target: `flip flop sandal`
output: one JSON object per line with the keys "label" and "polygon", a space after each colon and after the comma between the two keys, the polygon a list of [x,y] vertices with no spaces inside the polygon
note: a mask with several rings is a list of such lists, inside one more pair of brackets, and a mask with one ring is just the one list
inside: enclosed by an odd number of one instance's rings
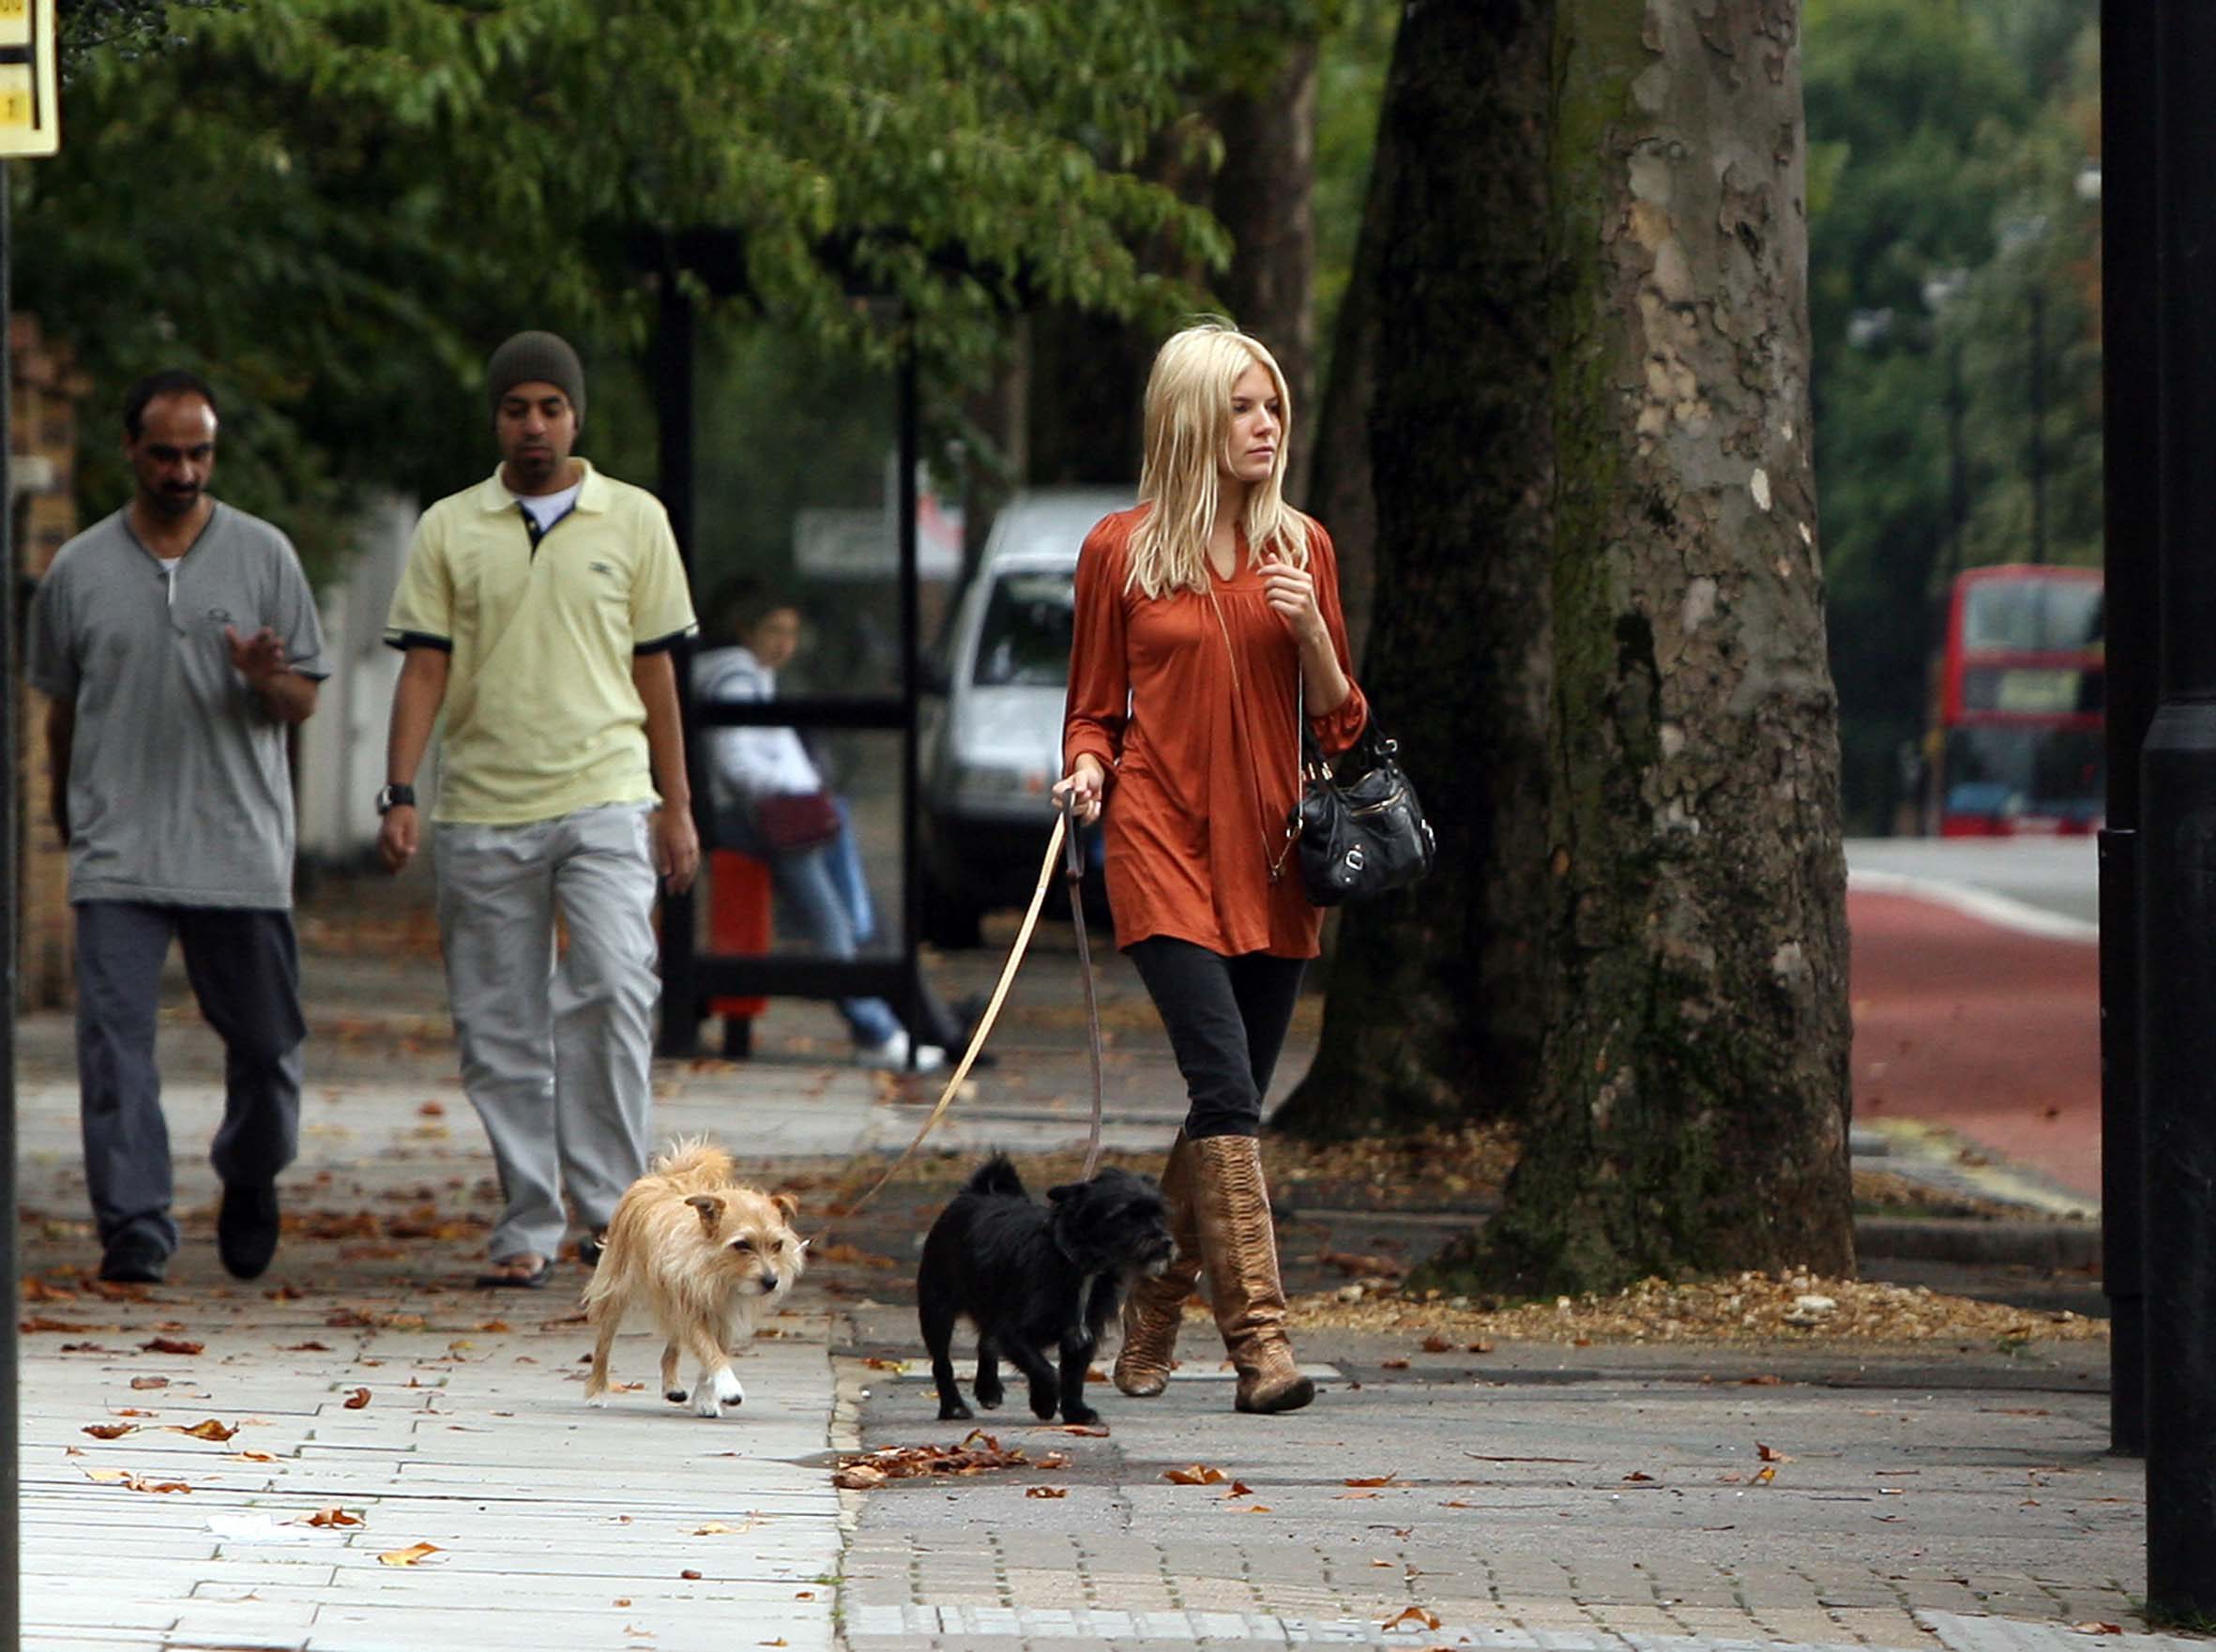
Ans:
{"label": "flip flop sandal", "polygon": [[[492,1271],[478,1275],[474,1281],[478,1289],[539,1289],[547,1283],[553,1270],[551,1263],[542,1257],[536,1270],[527,1274],[510,1272]],[[504,1264],[496,1262],[493,1266],[495,1269],[502,1267]]]}

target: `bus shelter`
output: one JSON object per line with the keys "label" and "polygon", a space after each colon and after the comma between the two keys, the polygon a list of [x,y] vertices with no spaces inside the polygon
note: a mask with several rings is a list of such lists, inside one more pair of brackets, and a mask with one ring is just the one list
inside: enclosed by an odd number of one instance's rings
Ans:
{"label": "bus shelter", "polygon": [[[704,921],[704,902],[714,900],[717,858],[704,852],[702,879],[689,891],[665,897],[661,924],[662,1013],[659,1047],[664,1055],[688,1056],[701,1053],[701,1029],[717,999],[782,996],[829,1000],[872,996],[885,1000],[910,1029],[919,1026],[923,997],[918,971],[921,632],[925,618],[919,566],[919,400],[916,354],[903,339],[892,377],[889,440],[894,457],[887,488],[896,556],[891,573],[890,682],[859,683],[748,704],[702,704],[686,669],[678,676],[695,817],[706,851],[714,848],[707,738],[714,730],[736,727],[788,727],[812,738],[870,735],[874,802],[873,871],[888,897],[878,902],[878,936],[859,956],[842,960],[778,946],[765,952],[717,951]],[[659,489],[698,602],[706,600],[716,576],[704,573],[700,487],[703,457],[696,376],[701,317],[678,272],[689,269],[714,295],[714,271],[736,269],[736,249],[716,235],[654,250],[661,279],[654,372],[660,438]]]}

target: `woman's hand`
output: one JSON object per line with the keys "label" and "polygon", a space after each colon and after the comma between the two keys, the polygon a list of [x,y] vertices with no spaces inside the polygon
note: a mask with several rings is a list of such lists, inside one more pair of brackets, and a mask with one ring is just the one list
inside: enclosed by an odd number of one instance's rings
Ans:
{"label": "woman's hand", "polygon": [[1057,811],[1070,805],[1065,800],[1073,800],[1078,823],[1088,825],[1098,820],[1101,811],[1104,784],[1104,771],[1098,758],[1086,752],[1079,756],[1069,774],[1053,788],[1052,796]]}
{"label": "woman's hand", "polygon": [[1313,579],[1309,571],[1270,554],[1265,558],[1260,570],[1267,603],[1286,626],[1296,641],[1308,644],[1326,641],[1328,633],[1316,601]]}

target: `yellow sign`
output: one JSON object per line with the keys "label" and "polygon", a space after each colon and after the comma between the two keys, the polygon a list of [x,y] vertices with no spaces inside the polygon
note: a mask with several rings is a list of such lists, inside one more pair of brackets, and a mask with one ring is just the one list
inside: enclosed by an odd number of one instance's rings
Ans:
{"label": "yellow sign", "polygon": [[53,0],[0,0],[0,157],[54,155],[59,142],[59,112],[54,63]]}

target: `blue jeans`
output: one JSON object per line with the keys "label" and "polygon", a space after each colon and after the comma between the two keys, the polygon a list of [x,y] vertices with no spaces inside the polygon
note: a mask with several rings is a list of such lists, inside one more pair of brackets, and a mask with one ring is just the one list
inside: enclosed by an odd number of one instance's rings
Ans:
{"label": "blue jeans", "polygon": [[[775,888],[796,913],[810,939],[827,958],[852,959],[858,949],[853,915],[840,887],[836,856],[846,836],[805,852],[769,855],[767,861]],[[882,1044],[903,1029],[894,1010],[881,998],[865,996],[840,999],[837,1006],[858,1044]]]}
{"label": "blue jeans", "polygon": [[[874,922],[853,839],[850,815],[842,799],[837,804],[846,827],[832,842],[797,853],[771,851],[760,842],[752,829],[749,811],[742,808],[719,808],[714,824],[717,842],[765,862],[777,893],[798,918],[808,939],[827,958],[853,959]],[[862,996],[838,1000],[837,1006],[858,1045],[882,1045],[903,1028],[895,1011],[881,997]]]}

